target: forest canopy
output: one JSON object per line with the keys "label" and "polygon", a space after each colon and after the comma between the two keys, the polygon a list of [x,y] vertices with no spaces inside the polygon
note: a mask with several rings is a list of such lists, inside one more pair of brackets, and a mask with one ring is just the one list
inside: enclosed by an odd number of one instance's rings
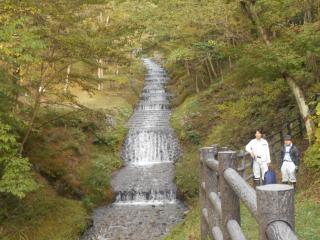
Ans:
{"label": "forest canopy", "polygon": [[[198,197],[198,171],[193,171],[198,167],[197,152],[200,146],[216,143],[240,149],[251,136],[253,128],[263,126],[270,134],[279,130],[278,126],[293,118],[300,117],[307,134],[301,141],[304,152],[303,166],[307,169],[305,175],[318,176],[320,168],[320,0],[171,0],[167,1],[153,0],[25,0],[1,0],[0,5],[0,221],[5,220],[10,227],[16,216],[22,222],[43,214],[32,210],[38,199],[42,199],[43,209],[47,209],[49,202],[38,196],[44,192],[53,199],[52,210],[56,207],[75,209],[81,214],[81,228],[86,224],[83,216],[87,214],[83,208],[90,209],[107,199],[111,201],[113,197],[110,185],[111,174],[122,166],[119,152],[126,133],[126,122],[132,112],[141,90],[144,71],[140,57],[150,56],[166,68],[171,79],[168,86],[173,106],[172,123],[186,152],[177,165],[176,182],[180,192],[187,201],[191,202]],[[81,232],[78,228],[75,235]]]}

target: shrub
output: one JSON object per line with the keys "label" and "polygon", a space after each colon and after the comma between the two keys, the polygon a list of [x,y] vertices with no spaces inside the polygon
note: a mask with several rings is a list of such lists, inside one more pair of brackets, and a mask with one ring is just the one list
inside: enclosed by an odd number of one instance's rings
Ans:
{"label": "shrub", "polygon": [[121,126],[117,126],[117,128],[110,131],[102,131],[99,133],[95,134],[96,140],[95,138],[94,143],[97,143],[106,145],[110,151],[114,152],[118,152],[120,146],[121,146],[123,139],[124,139],[127,132],[127,130],[126,128]]}
{"label": "shrub", "polygon": [[198,170],[199,168],[198,163],[197,152],[196,148],[195,148],[190,151],[190,148],[189,150],[177,164],[176,167],[176,183],[180,193],[188,200],[191,200],[198,196],[199,180],[199,175]]}
{"label": "shrub", "polygon": [[317,170],[320,170],[320,120],[320,103],[317,105],[316,122],[319,122],[315,131],[315,141],[308,149],[305,154],[304,161],[305,165],[309,168]]}
{"label": "shrub", "polygon": [[10,126],[0,123],[0,192],[4,193],[8,193],[20,198],[25,198],[26,194],[36,189],[37,185],[32,176],[31,169],[31,165],[28,159],[21,156],[18,152],[18,144],[14,135],[10,132],[11,130]]}
{"label": "shrub", "polygon": [[112,172],[116,169],[120,167],[122,163],[119,158],[115,155],[111,153],[100,153],[95,156],[92,165],[88,175],[84,180],[86,185],[89,189],[89,194],[83,200],[84,206],[91,208],[94,203],[100,202],[104,200],[110,200],[111,196],[110,195],[110,185]]}
{"label": "shrub", "polygon": [[186,135],[189,142],[196,145],[199,145],[201,140],[201,136],[199,132],[195,130],[190,130],[186,132]]}

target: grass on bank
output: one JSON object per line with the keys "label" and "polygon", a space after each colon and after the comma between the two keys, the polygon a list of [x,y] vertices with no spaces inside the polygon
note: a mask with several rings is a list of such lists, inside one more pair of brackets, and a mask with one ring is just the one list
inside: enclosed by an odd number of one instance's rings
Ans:
{"label": "grass on bank", "polygon": [[[27,154],[36,172],[36,178],[40,185],[40,189],[21,200],[1,196],[0,201],[0,240],[77,240],[87,227],[90,220],[92,208],[100,204],[106,204],[114,199],[110,184],[112,172],[122,166],[119,151],[126,134],[126,129],[125,125],[133,110],[133,105],[137,100],[137,94],[128,87],[124,88],[110,89],[106,87],[103,91],[98,92],[92,96],[76,88],[71,90],[78,96],[79,103],[93,111],[82,112],[69,114],[69,108],[44,108],[37,122],[45,124],[36,132],[32,135],[26,147]],[[136,82],[135,88],[142,89],[142,75]]]}
{"label": "grass on bank", "polygon": [[[90,133],[84,132],[78,128],[70,126],[66,129],[62,127],[47,128],[42,136],[32,136],[32,145],[29,145],[29,159],[41,175],[37,178],[41,185],[40,189],[35,192],[30,194],[27,198],[20,201],[16,201],[11,199],[6,199],[6,205],[1,209],[6,212],[0,212],[0,240],[76,240],[86,228],[89,222],[91,209],[99,204],[111,202],[113,198],[110,184],[112,172],[121,167],[122,165],[118,152],[118,148],[125,136],[125,131],[120,132],[115,129],[104,132],[103,136],[108,140],[108,145],[104,144],[97,144],[93,143],[94,138]],[[122,128],[120,124],[118,128]]]}
{"label": "grass on bank", "polygon": [[[319,240],[320,232],[320,204],[314,201],[310,200],[304,200],[298,195],[296,202],[296,229],[299,239],[304,240]],[[200,240],[200,214],[199,205],[193,205],[190,212],[189,212],[184,221],[172,229],[171,233],[164,240]],[[248,211],[242,203],[241,208],[241,226],[245,235],[248,240],[255,240],[259,239],[258,230],[258,225],[255,220]]]}
{"label": "grass on bank", "polygon": [[4,240],[73,240],[85,230],[90,216],[80,201],[68,199],[58,195],[52,187],[42,177],[38,176],[37,179],[40,185],[40,189],[34,193],[27,196],[27,198],[22,201],[10,201],[10,206],[5,209],[2,207],[0,211],[7,210],[8,212],[1,214],[2,216],[8,214],[7,219],[0,224],[0,239]]}
{"label": "grass on bank", "polygon": [[[290,117],[294,110],[291,109],[289,115],[285,114],[285,108],[282,104],[289,101],[290,97],[285,100],[278,90],[283,87],[282,83],[278,83],[273,86],[268,84],[253,83],[248,89],[238,93],[234,92],[231,86],[227,87],[222,84],[214,86],[203,92],[186,98],[183,103],[173,110],[171,121],[183,146],[183,157],[176,163],[176,182],[179,192],[187,202],[191,209],[185,220],[180,224],[176,226],[166,238],[166,240],[196,240],[200,239],[200,221],[199,206],[193,203],[198,202],[199,176],[199,164],[198,149],[203,146],[207,146],[214,143],[219,143],[223,145],[227,145],[235,149],[242,146],[247,140],[242,137],[245,136],[250,139],[253,126],[265,126],[266,129],[272,129],[272,122],[276,122]],[[318,240],[320,235],[320,203],[318,194],[320,187],[319,180],[319,175],[302,167],[299,172],[298,180],[299,193],[296,198],[296,229],[300,239],[305,240]],[[258,239],[258,227],[254,218],[252,218],[248,210],[242,205],[241,208],[242,228],[248,240],[254,240]],[[251,89],[255,89],[261,93],[257,99],[249,96],[247,91],[255,91]],[[271,106],[277,106],[279,109],[272,109]],[[255,119],[253,122],[252,114],[255,113]],[[268,106],[261,107],[265,102]],[[272,98],[268,99],[271,93]],[[280,114],[280,120],[277,118]],[[267,115],[267,119],[263,118]]]}

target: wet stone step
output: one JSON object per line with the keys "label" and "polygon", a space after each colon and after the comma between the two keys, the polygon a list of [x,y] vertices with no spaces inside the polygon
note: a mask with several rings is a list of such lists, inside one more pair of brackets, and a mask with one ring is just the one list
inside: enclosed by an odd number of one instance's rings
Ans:
{"label": "wet stone step", "polygon": [[155,113],[151,109],[151,111],[136,110],[136,113],[129,119],[131,120],[135,120],[137,118],[146,118],[144,119],[151,118],[159,118],[160,121],[162,117],[166,119],[171,116],[170,112],[167,111],[170,109],[164,109],[160,110],[155,110],[159,112]]}
{"label": "wet stone step", "polygon": [[133,134],[136,132],[136,133],[141,131],[156,132],[162,132],[166,134],[175,134],[173,129],[168,129],[165,125],[158,127],[157,125],[156,127],[153,125],[149,125],[151,126],[143,126],[143,129],[142,127],[130,128],[129,132]]}
{"label": "wet stone step", "polygon": [[[149,114],[151,115],[143,116],[135,116],[135,118],[130,119],[128,123],[130,124],[133,123],[137,123],[137,124],[141,123],[146,124],[144,123],[150,122],[152,124],[157,125],[157,123],[164,124],[168,125],[170,118],[170,116],[169,115],[161,117],[162,116],[153,115]],[[152,110],[146,110],[143,112],[147,113]]]}
{"label": "wet stone step", "polygon": [[163,163],[151,165],[143,166],[138,166],[130,164],[116,173],[112,180],[112,185],[115,192],[126,191],[146,192],[152,190],[157,191],[165,189],[169,190],[176,191],[176,188],[174,182],[174,165],[170,162],[163,162]]}
{"label": "wet stone step", "polygon": [[[162,124],[166,124],[166,126],[169,122],[169,117],[165,119],[163,119],[157,120],[159,119],[155,116],[151,116],[147,117],[139,117],[132,119],[128,122],[128,125],[137,124],[140,128],[140,126],[147,125],[149,123],[155,126],[157,126],[159,124],[164,125]],[[134,127],[136,126],[131,126]]]}
{"label": "wet stone step", "polygon": [[169,105],[170,103],[168,99],[165,100],[157,101],[140,100],[140,103],[139,101],[138,105],[147,104],[167,104]]}
{"label": "wet stone step", "polygon": [[160,95],[158,96],[152,95],[154,96],[141,96],[140,99],[143,100],[152,102],[155,101],[165,101],[169,99],[168,97],[164,97]]}
{"label": "wet stone step", "polygon": [[146,79],[151,78],[149,77],[156,78],[163,78],[168,79],[168,78],[164,72],[157,72],[153,71],[152,73],[147,73],[145,76]]}
{"label": "wet stone step", "polygon": [[174,134],[174,130],[172,128],[168,128],[167,126],[162,128],[154,127],[153,125],[148,128],[149,127],[139,128],[132,128],[129,130],[129,134],[136,134],[142,131],[150,133],[159,132],[165,133],[168,134]]}
{"label": "wet stone step", "polygon": [[150,96],[155,95],[160,96],[167,97],[169,94],[164,91],[166,90],[162,87],[160,88],[156,88],[152,87],[154,88],[147,88],[143,89],[140,95],[141,96],[143,95],[148,96],[148,95]]}
{"label": "wet stone step", "polygon": [[128,191],[121,191],[116,193],[116,199],[115,203],[134,203],[135,201],[142,202],[147,203],[145,204],[162,201],[170,203],[170,202],[174,202],[176,199],[176,194],[175,190],[170,189],[166,189],[164,190],[151,190],[143,192],[139,192],[134,190]]}
{"label": "wet stone step", "polygon": [[164,84],[158,83],[148,83],[150,84],[146,84],[144,87],[144,91],[146,89],[158,89],[165,90],[165,88],[166,88]]}
{"label": "wet stone step", "polygon": [[141,119],[142,120],[137,120],[133,121],[128,124],[128,127],[135,130],[139,129],[142,130],[152,128],[157,128],[162,129],[166,127],[167,122],[161,121],[163,122],[153,123],[156,121],[153,121]]}
{"label": "wet stone step", "polygon": [[96,209],[93,216],[93,225],[84,235],[81,240],[160,240],[169,232],[171,228],[183,219],[186,208],[184,204],[176,198],[176,187],[174,183],[175,171],[174,163],[181,155],[181,151],[179,143],[174,131],[170,125],[170,118],[171,114],[169,100],[171,95],[166,92],[165,85],[169,79],[165,70],[149,59],[143,59],[148,72],[145,76],[145,85],[140,97],[140,101],[137,105],[133,114],[128,122],[129,131],[121,152],[121,156],[124,161],[125,167],[118,171],[113,177],[111,183],[113,190],[116,195],[115,202],[108,206]]}
{"label": "wet stone step", "polygon": [[184,216],[185,206],[180,202],[178,201],[174,204],[152,205],[138,206],[140,205],[125,205],[117,204],[97,209],[94,214],[94,222],[93,227],[88,230],[82,239],[89,240],[156,240],[163,239],[165,235],[169,233],[170,229],[175,225],[180,222]]}
{"label": "wet stone step", "polygon": [[170,109],[170,108],[169,104],[142,104],[138,106],[137,109],[140,110],[166,110]]}
{"label": "wet stone step", "polygon": [[[165,119],[161,119],[161,121],[157,121],[157,119],[156,117],[152,118],[151,117],[147,118],[142,118],[136,118],[128,122],[128,125],[137,124],[136,127],[142,127],[147,125],[150,124],[150,125],[155,127],[160,124],[161,125],[167,125],[169,121],[169,118]],[[133,125],[132,127],[134,128],[135,126]]]}

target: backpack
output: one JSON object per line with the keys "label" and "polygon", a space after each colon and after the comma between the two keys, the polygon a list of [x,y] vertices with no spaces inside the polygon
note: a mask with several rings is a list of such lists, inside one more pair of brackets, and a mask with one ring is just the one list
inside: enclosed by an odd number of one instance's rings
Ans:
{"label": "backpack", "polygon": [[265,173],[264,178],[264,182],[263,180],[264,185],[271,184],[276,184],[276,173],[272,170],[270,169]]}

